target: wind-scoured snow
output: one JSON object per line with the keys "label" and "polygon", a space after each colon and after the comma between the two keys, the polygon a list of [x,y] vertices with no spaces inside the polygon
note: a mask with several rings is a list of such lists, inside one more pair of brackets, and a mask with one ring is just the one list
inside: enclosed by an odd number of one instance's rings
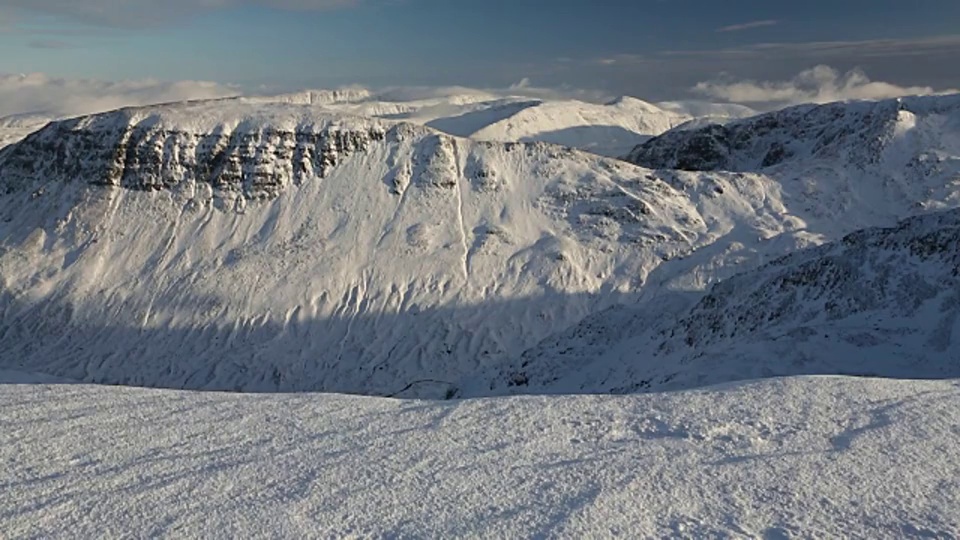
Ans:
{"label": "wind-scoured snow", "polygon": [[960,390],[953,381],[924,382],[831,378],[765,381],[682,393],[638,396],[522,397],[440,403],[322,395],[231,395],[75,385],[0,385],[4,443],[0,447],[0,526],[5,536],[54,538],[147,536],[184,538],[303,537],[515,537],[829,538],[951,538],[960,534]]}

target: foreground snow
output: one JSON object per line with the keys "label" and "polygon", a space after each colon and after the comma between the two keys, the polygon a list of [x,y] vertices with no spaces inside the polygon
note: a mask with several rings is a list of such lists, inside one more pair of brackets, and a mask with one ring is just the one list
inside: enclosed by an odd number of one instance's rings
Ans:
{"label": "foreground snow", "polygon": [[918,382],[833,378],[776,379],[685,393],[634,396],[526,397],[454,402],[426,402],[320,395],[250,395],[199,393],[75,385],[0,385],[0,411],[4,441],[0,451],[0,530],[10,537],[117,537],[126,536],[221,537],[639,537],[948,537],[960,534],[960,390],[957,381]]}

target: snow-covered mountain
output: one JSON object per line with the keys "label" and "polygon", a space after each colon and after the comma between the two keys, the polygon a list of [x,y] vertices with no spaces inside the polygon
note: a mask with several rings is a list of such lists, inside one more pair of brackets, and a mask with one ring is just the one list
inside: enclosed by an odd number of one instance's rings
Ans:
{"label": "snow-covered mountain", "polygon": [[838,164],[842,167],[862,170],[874,166],[900,176],[911,174],[957,173],[954,157],[960,152],[960,95],[915,97],[886,100],[798,106],[720,125],[674,131],[653,139],[635,148],[626,158],[631,162],[658,169],[753,171],[763,170],[773,174],[808,174],[811,166],[818,166],[820,175],[830,175],[829,165]]}
{"label": "snow-covered mountain", "polygon": [[744,105],[729,103],[717,103],[705,101],[689,100],[682,100],[680,101],[663,101],[655,103],[658,108],[678,114],[694,117],[731,118],[744,118],[757,115],[756,111]]}
{"label": "snow-covered mountain", "polygon": [[[305,105],[323,109],[331,113],[408,122],[427,126],[450,135],[500,142],[547,142],[573,147],[611,157],[620,157],[639,144],[676,126],[697,121],[723,122],[752,114],[748,108],[719,104],[669,102],[655,105],[630,97],[622,97],[604,105],[571,99],[550,99],[518,95],[514,96],[467,88],[457,88],[435,94],[425,89],[375,91],[360,87],[348,88],[308,90],[284,94],[222,98],[226,102],[263,105],[278,104]],[[44,115],[22,115],[0,119],[0,147],[21,139],[50,121],[65,117],[48,114]]]}
{"label": "snow-covered mountain", "polygon": [[894,227],[862,230],[827,245],[796,252],[753,270],[719,282],[695,303],[677,294],[637,310],[622,306],[594,316],[526,353],[517,367],[496,384],[528,391],[573,392],[586,390],[624,392],[699,387],[728,381],[803,374],[837,374],[911,378],[960,378],[960,209],[908,219]]}
{"label": "snow-covered mountain", "polygon": [[667,102],[655,105],[632,97],[621,97],[603,105],[572,99],[548,99],[523,96],[506,96],[472,89],[460,89],[460,93],[447,93],[436,96],[414,94],[410,97],[396,92],[375,92],[360,88],[339,90],[321,90],[243,99],[248,102],[269,103],[290,103],[320,106],[333,112],[416,123],[428,126],[451,135],[485,141],[514,142],[547,142],[576,148],[611,157],[623,156],[638,144],[678,126],[700,118],[718,122],[744,117],[755,113],[746,107],[707,103]]}
{"label": "snow-covered mountain", "polygon": [[[283,99],[303,103],[322,104],[332,111],[422,124],[454,136],[468,137],[483,141],[516,142],[547,142],[576,148],[611,157],[623,156],[638,144],[697,117],[688,113],[664,109],[636,98],[623,97],[606,104],[597,104],[577,100],[541,99],[519,96],[505,97],[479,92],[409,100],[391,100],[389,95],[350,96],[339,101],[329,98],[325,101],[301,96],[295,100]],[[704,111],[713,111],[713,118],[743,117],[743,111],[700,107]]]}
{"label": "snow-covered mountain", "polygon": [[[543,144],[481,143],[450,137],[420,126],[326,113],[310,105],[249,103],[227,100],[126,110],[54,123],[0,152],[0,270],[2,297],[1,365],[89,381],[194,388],[258,390],[330,390],[380,394],[451,395],[481,381],[475,376],[594,312],[638,295],[649,273],[663,263],[715,241],[717,234],[688,196],[631,164]],[[727,220],[746,219],[738,202],[727,209]]]}
{"label": "snow-covered mountain", "polygon": [[[906,221],[892,229],[867,230],[820,249],[802,251],[757,270],[719,283],[706,298],[695,292],[703,282],[684,280],[655,293],[657,301],[635,306],[619,306],[592,317],[526,352],[515,368],[495,381],[493,387],[520,385],[524,391],[624,391],[689,387],[736,379],[804,373],[846,373],[904,377],[960,377],[955,307],[956,273],[957,212],[951,211],[939,215]],[[829,222],[857,229],[933,209],[956,208],[960,173],[960,96],[937,97],[799,107],[697,131],[672,131],[637,148],[630,158],[653,168],[674,184],[704,173],[669,170],[675,168],[742,171],[735,174],[771,185],[784,209],[797,217],[797,231],[805,231],[810,245],[837,238],[838,229],[825,233]],[[954,253],[930,254],[916,247],[924,243],[953,242]],[[755,259],[744,262],[741,270],[766,261],[773,252],[758,248]],[[664,267],[697,263],[706,249]],[[728,323],[737,329],[727,336],[721,337]],[[769,238],[775,244],[790,236],[785,234]]]}
{"label": "snow-covered mountain", "polygon": [[[916,129],[895,136],[902,148],[936,158],[938,165],[922,175],[908,163],[884,162],[883,175],[853,159],[860,149],[806,162],[824,169],[771,167],[755,172],[653,170],[549,144],[484,142],[448,136],[421,125],[330,112],[326,105],[225,100],[129,109],[54,123],[0,152],[0,368],[31,371],[86,381],[188,388],[265,391],[315,390],[426,397],[484,395],[491,392],[630,389],[648,378],[633,359],[624,359],[609,343],[649,338],[647,331],[681,319],[713,284],[797,250],[835,240],[863,227],[886,226],[922,210],[960,207],[960,184],[955,176],[955,98],[924,101],[930,113],[917,116]],[[636,369],[612,385],[613,368],[584,368],[590,362],[612,359]],[[536,357],[533,372],[520,364]],[[850,114],[870,107],[853,103]]]}
{"label": "snow-covered mountain", "polygon": [[511,141],[540,141],[578,148],[611,157],[623,156],[638,144],[688,121],[694,117],[688,115],[666,111],[646,102],[633,98],[623,97],[604,105],[599,105],[572,100],[566,101],[551,101],[525,108],[510,116],[474,132],[471,136],[480,140]]}
{"label": "snow-covered mountain", "polygon": [[243,97],[242,100],[246,102],[271,104],[276,103],[283,103],[301,105],[328,106],[335,105],[344,105],[367,102],[374,97],[374,93],[366,88],[358,87],[349,87],[337,89],[315,89],[283,94]]}

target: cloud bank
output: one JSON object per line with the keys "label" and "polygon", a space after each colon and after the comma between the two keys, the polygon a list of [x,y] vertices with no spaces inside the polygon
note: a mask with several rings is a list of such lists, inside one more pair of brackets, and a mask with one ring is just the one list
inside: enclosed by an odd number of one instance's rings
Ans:
{"label": "cloud bank", "polygon": [[791,79],[782,81],[756,81],[752,80],[734,81],[723,78],[717,80],[700,82],[693,88],[693,92],[711,99],[716,99],[730,102],[771,107],[804,103],[823,103],[835,101],[870,99],[884,99],[904,96],[956,92],[956,89],[940,93],[928,86],[901,86],[885,82],[871,80],[863,70],[856,69],[843,73],[836,69],[825,65],[820,65],[803,71]]}
{"label": "cloud bank", "polygon": [[114,82],[85,79],[71,79],[55,78],[42,74],[0,74],[0,116],[29,113],[35,113],[53,117],[60,117],[101,112],[122,107],[194,99],[207,99],[233,96],[239,93],[236,88],[216,83],[201,81],[189,81],[167,82],[152,80],[124,81]]}

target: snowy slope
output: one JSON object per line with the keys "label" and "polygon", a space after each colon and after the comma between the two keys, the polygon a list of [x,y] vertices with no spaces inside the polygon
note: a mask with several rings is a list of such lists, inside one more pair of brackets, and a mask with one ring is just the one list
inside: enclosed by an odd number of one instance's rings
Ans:
{"label": "snowy slope", "polygon": [[335,107],[335,111],[390,120],[397,120],[424,125],[454,136],[468,137],[477,131],[511,116],[527,108],[539,105],[541,101],[528,98],[501,98],[493,96],[471,96],[448,96],[440,98],[402,102],[393,102],[376,100],[354,105]]}
{"label": "snowy slope", "polygon": [[[752,114],[748,108],[719,104],[691,102],[669,102],[653,105],[634,98],[623,97],[604,105],[574,100],[538,98],[520,95],[514,96],[467,88],[438,89],[397,89],[376,91],[360,87],[337,89],[314,89],[285,94],[223,98],[225,102],[265,105],[276,104],[306,105],[333,113],[403,121],[427,126],[454,136],[506,142],[549,142],[577,148],[612,157],[620,157],[638,144],[679,124],[697,118],[719,122]],[[0,147],[13,143],[60,116],[28,114],[0,118]]]}
{"label": "snowy slope", "polygon": [[366,90],[334,91],[307,91],[295,94],[254,98],[241,98],[243,102],[258,103],[289,103],[321,107],[329,112],[391,120],[398,120],[428,126],[454,136],[468,137],[477,131],[511,116],[528,107],[540,105],[542,100],[525,97],[504,97],[479,91],[463,89],[464,93],[425,97],[407,97],[390,92],[376,93]]}
{"label": "snowy slope", "polygon": [[960,378],[960,209],[906,220],[894,228],[862,230],[834,243],[794,253],[753,270],[718,283],[694,305],[680,297],[659,300],[655,309],[618,308],[599,314],[527,351],[518,367],[499,384],[531,391],[627,391],[688,388],[728,381],[798,374],[843,374],[909,378]]}
{"label": "snowy slope", "polygon": [[541,141],[573,147],[612,157],[623,156],[638,144],[692,119],[691,116],[669,112],[635,98],[624,97],[604,105],[599,105],[574,100],[545,102],[519,111],[513,115],[474,132],[471,136],[479,140],[510,141]]}
{"label": "snowy slope", "polygon": [[53,119],[45,115],[33,114],[24,114],[5,117],[0,118],[0,149],[21,140],[27,135],[39,129]]}
{"label": "snowy slope", "polygon": [[662,101],[655,104],[658,108],[678,114],[695,117],[734,118],[744,118],[757,115],[757,111],[743,105],[730,103],[717,103],[704,101],[690,100],[682,100],[680,101]]}
{"label": "snowy slope", "polygon": [[388,101],[376,95],[364,100],[325,104],[325,108],[335,112],[410,122],[428,126],[451,135],[486,141],[515,142],[547,142],[576,148],[612,157],[622,156],[638,144],[692,119],[690,115],[665,111],[643,101],[624,97],[608,104],[596,104],[575,100],[546,100],[521,97],[501,97],[479,93],[403,101]]}
{"label": "snowy slope", "polygon": [[142,537],[173,538],[612,538],[952,538],[960,535],[960,388],[956,382],[918,382],[828,378],[766,381],[678,394],[628,396],[532,397],[436,403],[319,395],[232,395],[89,386],[0,385],[0,415],[4,420],[4,444],[0,445],[0,530],[10,538]]}
{"label": "snowy slope", "polygon": [[280,103],[300,105],[328,106],[353,104],[368,101],[374,97],[374,93],[367,89],[358,87],[352,88],[330,89],[315,89],[283,94],[262,96],[250,96],[238,98],[242,101],[250,103],[256,103],[273,104]]}

